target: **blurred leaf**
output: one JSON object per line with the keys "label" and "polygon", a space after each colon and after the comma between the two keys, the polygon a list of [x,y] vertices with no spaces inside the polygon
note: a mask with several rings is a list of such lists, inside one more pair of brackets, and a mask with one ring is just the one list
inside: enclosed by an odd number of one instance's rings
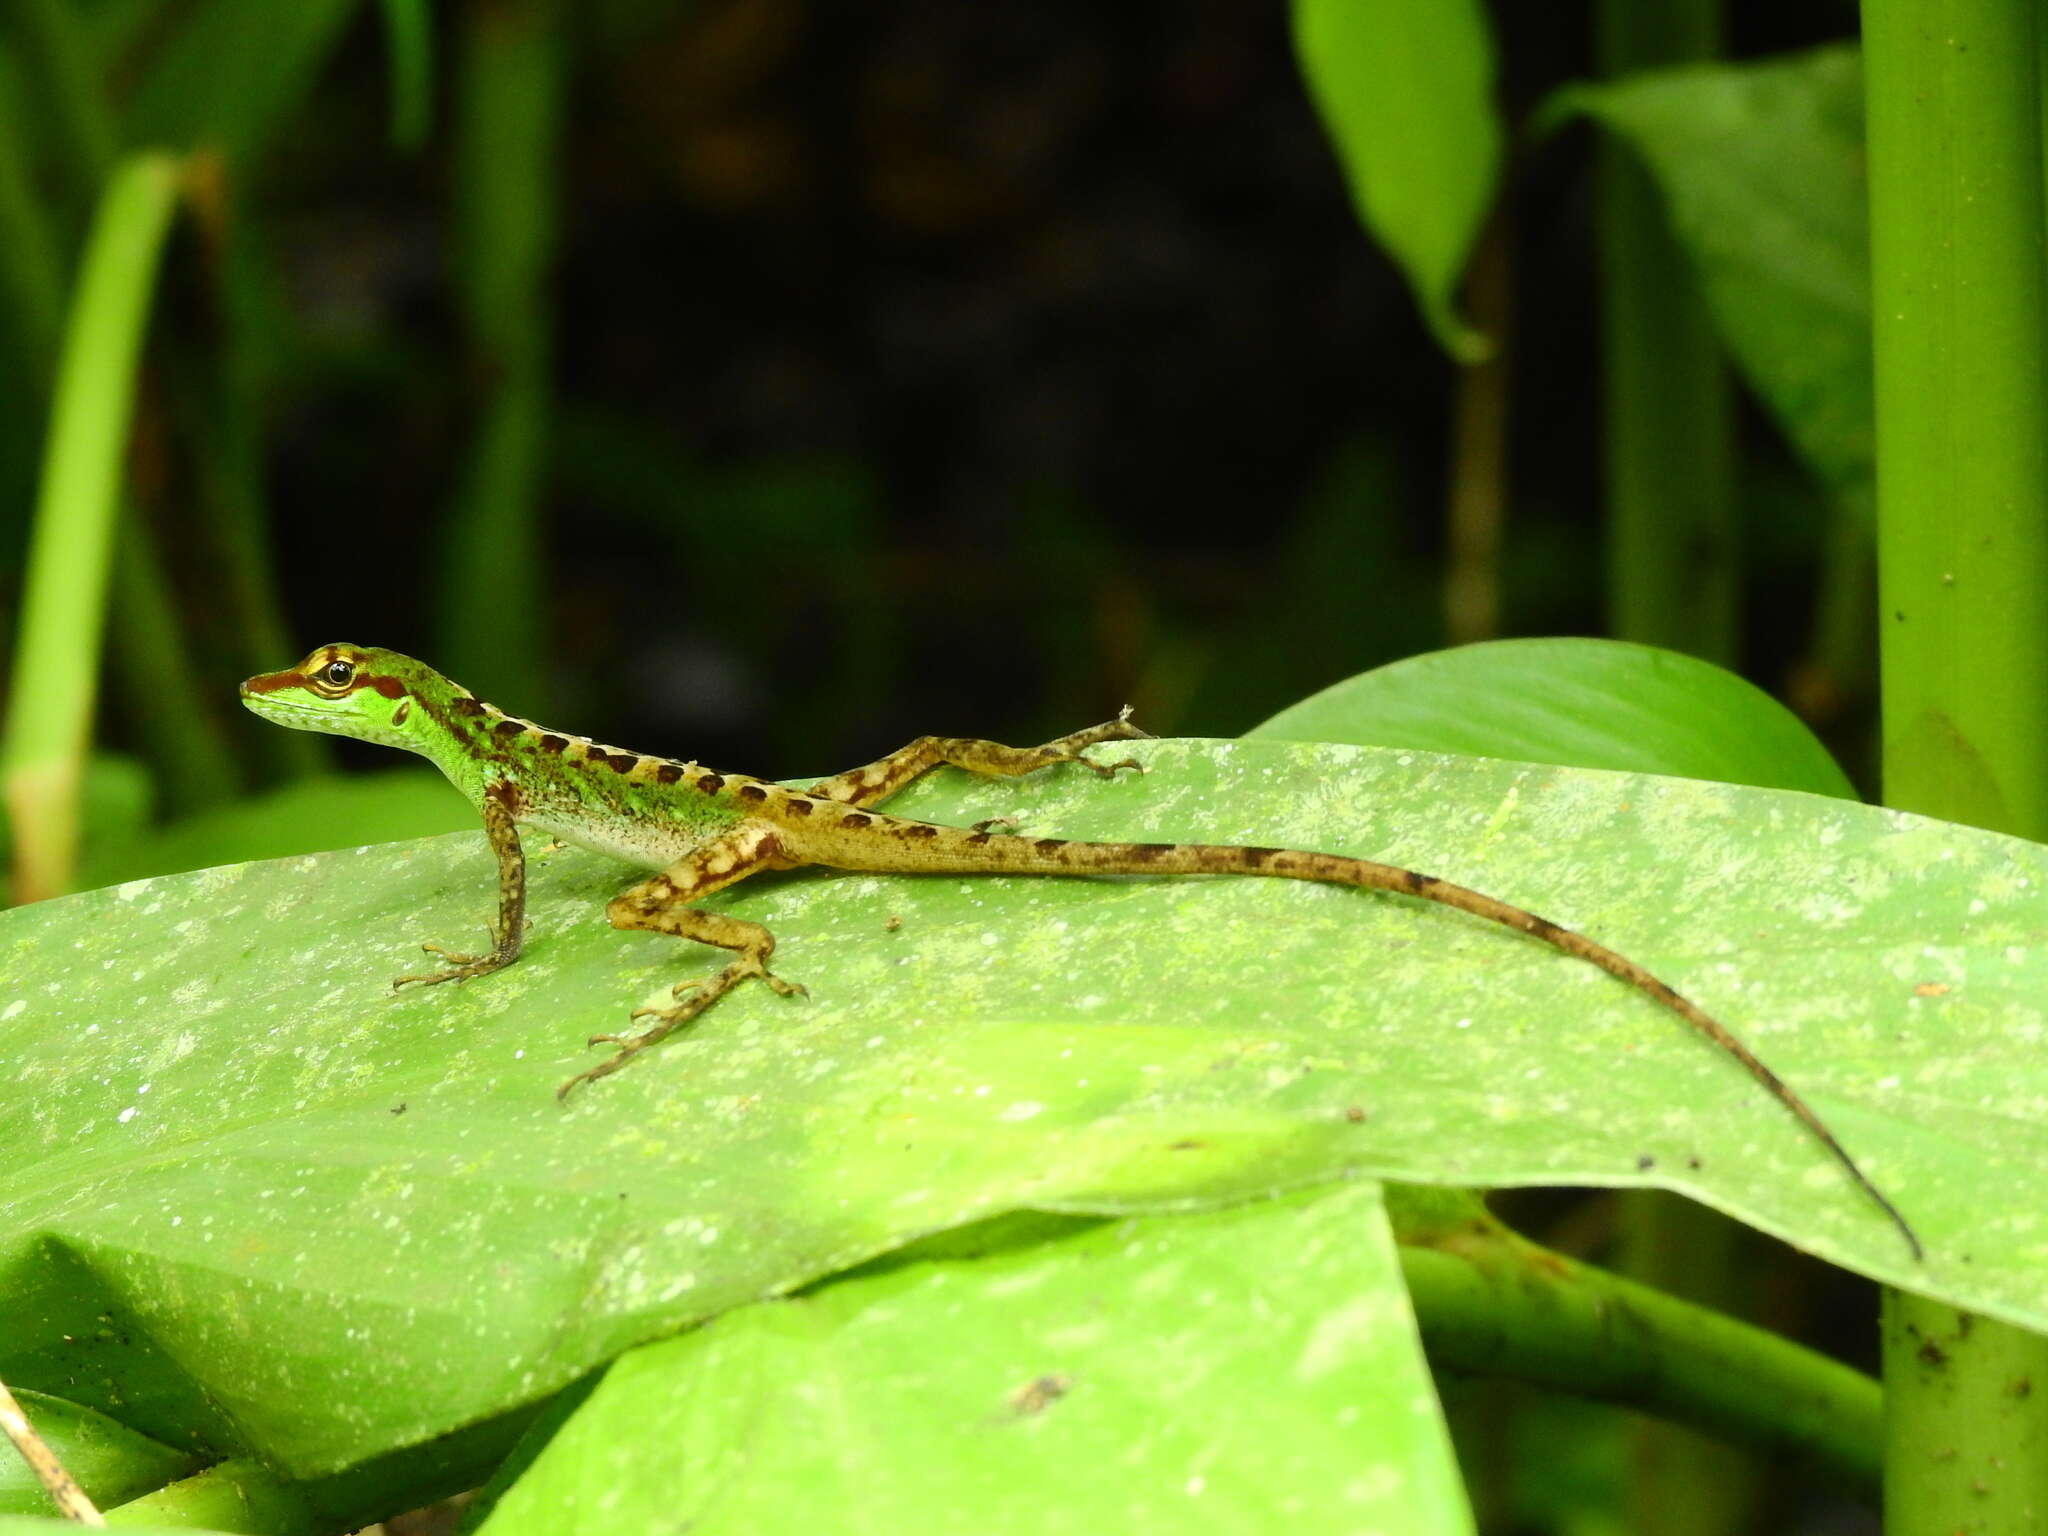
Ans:
{"label": "blurred leaf", "polygon": [[1642,157],[1666,197],[1674,231],[1695,262],[1719,328],[1747,378],[1809,466],[1831,490],[1863,509],[1871,505],[1874,446],[1868,257],[1860,57],[1854,46],[1837,46],[1757,64],[1701,66],[1572,87],[1555,97],[1549,115],[1582,112],[1616,133]]}
{"label": "blurred leaf", "polygon": [[355,11],[359,0],[199,0],[176,11],[177,24],[161,35],[162,43],[133,92],[124,133],[129,143],[185,149],[217,148],[243,164],[255,158],[304,100]]}
{"label": "blurred leaf", "polygon": [[0,1378],[78,1399],[162,1440],[201,1424],[295,1476],[329,1470],[538,1399],[624,1349],[830,1274],[924,1234],[1024,1207],[1117,1215],[1214,1206],[1355,1175],[1477,1186],[1534,1182],[1675,1187],[1873,1276],[2030,1326],[2048,1324],[2030,1221],[2048,1162],[2048,1126],[2026,1108],[2048,1091],[2048,1058],[2029,1048],[2048,971],[2038,912],[2048,848],[1816,796],[1404,752],[1273,742],[1137,744],[1153,771],[1112,785],[1064,772],[994,785],[942,772],[899,797],[905,813],[962,822],[1007,813],[1027,832],[1329,847],[1438,871],[1591,932],[1686,986],[1805,1092],[1921,1227],[1924,1266],[1803,1130],[1729,1061],[1637,993],[1520,935],[1403,897],[1276,881],[761,877],[706,903],[772,925],[807,1002],[749,988],[648,1059],[558,1106],[553,1087],[592,1058],[582,1042],[708,963],[660,936],[613,932],[601,912],[625,872],[577,849],[535,859],[527,958],[472,986],[390,992],[425,940],[473,942],[496,898],[492,863],[477,834],[145,881],[0,914],[0,1053],[16,1112],[0,1119],[0,1292],[11,1299]]}
{"label": "blurred leaf", "polygon": [[[0,1514],[0,1536],[74,1536],[81,1529],[76,1523],[53,1516],[45,1517]],[[133,1524],[123,1519],[119,1527],[130,1536],[231,1536],[217,1528],[201,1528],[186,1524]]]}
{"label": "blurred leaf", "polygon": [[1333,685],[1246,732],[1247,737],[1332,742],[1459,753],[1575,767],[1654,773],[1857,799],[1853,786],[1818,739],[1784,706],[1736,674],[1686,655],[1626,642],[1583,637],[1488,642],[1404,659]]}
{"label": "blurred leaf", "polygon": [[[93,1501],[104,1510],[193,1470],[199,1459],[191,1454],[146,1438],[99,1412],[43,1393],[21,1391],[16,1393],[34,1428]],[[23,1460],[10,1450],[0,1457],[0,1514],[49,1514],[54,1506]]]}
{"label": "blurred leaf", "polygon": [[1468,254],[1491,207],[1500,156],[1501,129],[1493,96],[1495,67],[1489,22],[1478,0],[1440,0],[1424,8],[1406,0],[1294,0],[1294,41],[1309,94],[1339,155],[1359,218],[1402,269],[1435,336],[1450,354],[1467,364],[1485,356],[1491,343],[1459,320],[1453,304]]}
{"label": "blurred leaf", "polygon": [[1356,1184],[1306,1198],[1095,1225],[986,1258],[894,1264],[795,1299],[746,1306],[695,1332],[624,1355],[482,1528],[486,1536],[681,1528],[697,1532],[813,1532],[821,1510],[851,1512],[839,1530],[1015,1532],[1184,1529],[1447,1533],[1471,1528],[1374,1185]]}
{"label": "blurred leaf", "polygon": [[381,844],[475,827],[475,813],[438,773],[425,769],[398,769],[357,776],[325,776],[296,782],[273,793],[178,821],[154,835],[139,836],[130,846],[107,851],[93,870],[101,884],[234,863]]}

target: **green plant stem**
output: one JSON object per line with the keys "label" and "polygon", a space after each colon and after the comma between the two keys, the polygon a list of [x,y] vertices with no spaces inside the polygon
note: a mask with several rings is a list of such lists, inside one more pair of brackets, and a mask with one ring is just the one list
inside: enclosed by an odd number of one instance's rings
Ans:
{"label": "green plant stem", "polygon": [[158,259],[178,195],[180,162],[151,152],[133,157],[116,171],[99,206],[68,321],[28,556],[14,683],[0,735],[0,767],[14,831],[14,898],[23,902],[59,892],[71,878],[78,837],[78,801],[96,694],[108,574],[138,361]]}
{"label": "green plant stem", "polygon": [[[177,348],[173,358],[177,416],[182,438],[191,445],[203,518],[223,597],[238,626],[236,659],[246,671],[268,670],[296,650],[281,608],[264,486],[262,432],[272,379],[261,337],[276,333],[283,321],[270,295],[255,235],[235,202],[236,166],[217,155],[194,156],[192,212],[216,301],[207,344]],[[264,732],[243,748],[270,778],[308,776],[329,768],[332,756],[319,741],[274,743],[269,736],[303,737],[304,733]],[[180,706],[198,715],[206,712],[186,686]],[[167,754],[163,766],[168,778],[179,770]]]}
{"label": "green plant stem", "polygon": [[390,134],[394,146],[407,152],[419,149],[426,141],[432,114],[432,23],[424,0],[381,0],[389,64]]}
{"label": "green plant stem", "polygon": [[[1718,336],[1690,264],[1669,228],[1663,201],[1645,168],[1611,138],[1600,147],[1597,219],[1601,272],[1608,533],[1608,623],[1613,636],[1683,651],[1734,667],[1739,649],[1739,557],[1731,385]],[[1609,76],[1712,57],[1719,51],[1720,0],[1600,0],[1596,29],[1603,74]]]}
{"label": "green plant stem", "polygon": [[[2040,840],[2048,835],[2048,372],[2044,367],[2043,191],[2036,7],[2021,0],[1863,0],[1870,157],[1885,799],[1892,805]],[[1886,1523],[1893,1536],[2038,1532],[2048,1520],[2048,1393],[2026,1388],[2048,1380],[2048,1339],[1896,1291],[1886,1297],[1883,1336],[1887,1397]]]}
{"label": "green plant stem", "polygon": [[474,0],[464,11],[457,94],[456,153],[460,297],[467,324],[479,410],[471,456],[445,537],[438,601],[444,618],[436,655],[486,694],[546,699],[545,595],[541,567],[546,441],[550,404],[547,281],[553,255],[557,149],[563,53],[552,0]]}
{"label": "green plant stem", "polygon": [[[1618,138],[1608,134],[1600,143],[1596,203],[1601,272],[1609,627],[1616,637],[1679,650],[1733,668],[1740,652],[1740,574],[1731,381],[1716,328],[1691,263],[1671,230],[1662,196],[1646,168]],[[1669,1536],[1706,1536],[1746,1524],[1756,1498],[1754,1467],[1727,1447],[1704,1445],[1664,1423],[1639,1424],[1629,1438],[1629,1524],[1661,1529]],[[1620,1191],[1616,1196],[1621,1269],[1641,1283],[1717,1308],[1734,1309],[1737,1229],[1713,1213],[1652,1191]],[[1636,0],[1598,0],[1594,28],[1602,75],[1609,77],[1715,58],[1722,50],[1722,0],[1676,0],[1648,6]]]}
{"label": "green plant stem", "polygon": [[1438,1369],[1509,1376],[1565,1393],[1620,1403],[1766,1453],[1804,1455],[1848,1487],[1873,1492],[1878,1481],[1881,1404],[1877,1383],[1847,1367],[1768,1332],[1542,1249],[1483,1216],[1420,1244],[1404,1239],[1399,1254],[1429,1358]]}

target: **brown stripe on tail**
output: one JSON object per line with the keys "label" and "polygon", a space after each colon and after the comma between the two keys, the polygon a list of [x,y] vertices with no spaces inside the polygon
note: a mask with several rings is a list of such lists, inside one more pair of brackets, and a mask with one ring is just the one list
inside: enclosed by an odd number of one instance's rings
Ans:
{"label": "brown stripe on tail", "polygon": [[1643,966],[1577,932],[1475,890],[1411,870],[1372,861],[1299,850],[1192,844],[1089,843],[996,836],[922,849],[912,869],[930,871],[951,867],[990,873],[1099,875],[1230,874],[1288,878],[1395,892],[1437,903],[1527,934],[1572,957],[1594,965],[1664,1006],[1737,1062],[1768,1094],[1800,1121],[1896,1226],[1916,1260],[1924,1258],[1923,1246],[1908,1220],[1862,1169],[1809,1104],[1726,1027]]}

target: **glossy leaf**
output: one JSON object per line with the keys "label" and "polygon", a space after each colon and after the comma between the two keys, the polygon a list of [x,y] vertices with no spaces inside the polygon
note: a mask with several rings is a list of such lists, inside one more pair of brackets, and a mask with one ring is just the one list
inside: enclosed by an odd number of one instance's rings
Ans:
{"label": "glossy leaf", "polygon": [[1749,383],[1762,397],[1804,460],[1830,489],[1867,510],[1874,462],[1870,298],[1861,69],[1855,48],[1839,46],[1753,64],[1687,68],[1571,88],[1556,99],[1559,110],[1583,112],[1623,138],[1643,159],[1667,199],[1674,231],[1694,259],[1721,332]]}
{"label": "glossy leaf", "polygon": [[1583,638],[1499,640],[1407,658],[1342,681],[1282,711],[1246,734],[1253,738],[1308,740],[1460,753],[1578,767],[1656,773],[1853,798],[1854,788],[1822,744],[1786,707],[1731,671],[1678,653],[1628,642]]}
{"label": "glossy leaf", "polygon": [[1493,96],[1495,67],[1489,22],[1478,0],[1438,0],[1424,8],[1402,0],[1294,0],[1294,41],[1309,94],[1334,146],[1360,220],[1402,269],[1439,344],[1462,362],[1484,357],[1489,342],[1458,319],[1454,301],[1467,258],[1490,209],[1498,171],[1502,133]]}
{"label": "glossy leaf", "polygon": [[1211,1206],[1359,1174],[1441,1184],[1657,1184],[1684,1190],[1865,1273],[2037,1327],[2048,1321],[2032,1218],[2048,1162],[2048,1060],[2035,1047],[2048,968],[2039,913],[2048,849],[1817,796],[1406,752],[1269,742],[1136,744],[1154,771],[1109,785],[1076,773],[994,785],[947,772],[901,796],[904,811],[961,822],[1008,814],[1026,831],[1319,846],[1431,869],[1585,929],[1662,972],[1743,1034],[1817,1106],[1920,1227],[1925,1266],[1783,1110],[1669,1014],[1605,976],[1516,934],[1402,897],[1272,881],[760,877],[712,902],[775,927],[780,968],[812,989],[806,1002],[753,989],[722,1002],[694,1031],[559,1107],[552,1088],[591,1058],[580,1042],[707,965],[703,953],[603,923],[618,867],[567,849],[535,860],[530,951],[519,966],[466,987],[389,994],[388,977],[421,964],[417,941],[473,942],[493,901],[493,866],[475,834],[141,882],[0,915],[0,1076],[18,1110],[0,1123],[0,1285],[20,1325],[0,1343],[0,1377],[30,1389],[77,1377],[81,1349],[131,1428],[317,1473],[536,1399],[629,1347],[833,1273],[920,1235],[1023,1207],[1117,1214]]}
{"label": "glossy leaf", "polygon": [[1362,1185],[1210,1213],[1089,1224],[984,1258],[896,1263],[797,1298],[738,1308],[704,1329],[627,1353],[496,1509],[483,1536],[533,1536],[682,1527],[701,1533],[813,1532],[824,1509],[836,1531],[1131,1531],[1177,1529],[1456,1533],[1471,1525],[1374,1185]]}

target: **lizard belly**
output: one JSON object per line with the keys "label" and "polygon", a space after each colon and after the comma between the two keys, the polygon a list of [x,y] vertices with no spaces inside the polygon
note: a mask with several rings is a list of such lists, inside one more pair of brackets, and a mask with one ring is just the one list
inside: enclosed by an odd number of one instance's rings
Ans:
{"label": "lizard belly", "polygon": [[642,825],[616,824],[584,816],[551,813],[548,807],[538,806],[523,812],[518,820],[537,827],[556,839],[642,868],[661,869],[694,851],[706,840],[684,825]]}

